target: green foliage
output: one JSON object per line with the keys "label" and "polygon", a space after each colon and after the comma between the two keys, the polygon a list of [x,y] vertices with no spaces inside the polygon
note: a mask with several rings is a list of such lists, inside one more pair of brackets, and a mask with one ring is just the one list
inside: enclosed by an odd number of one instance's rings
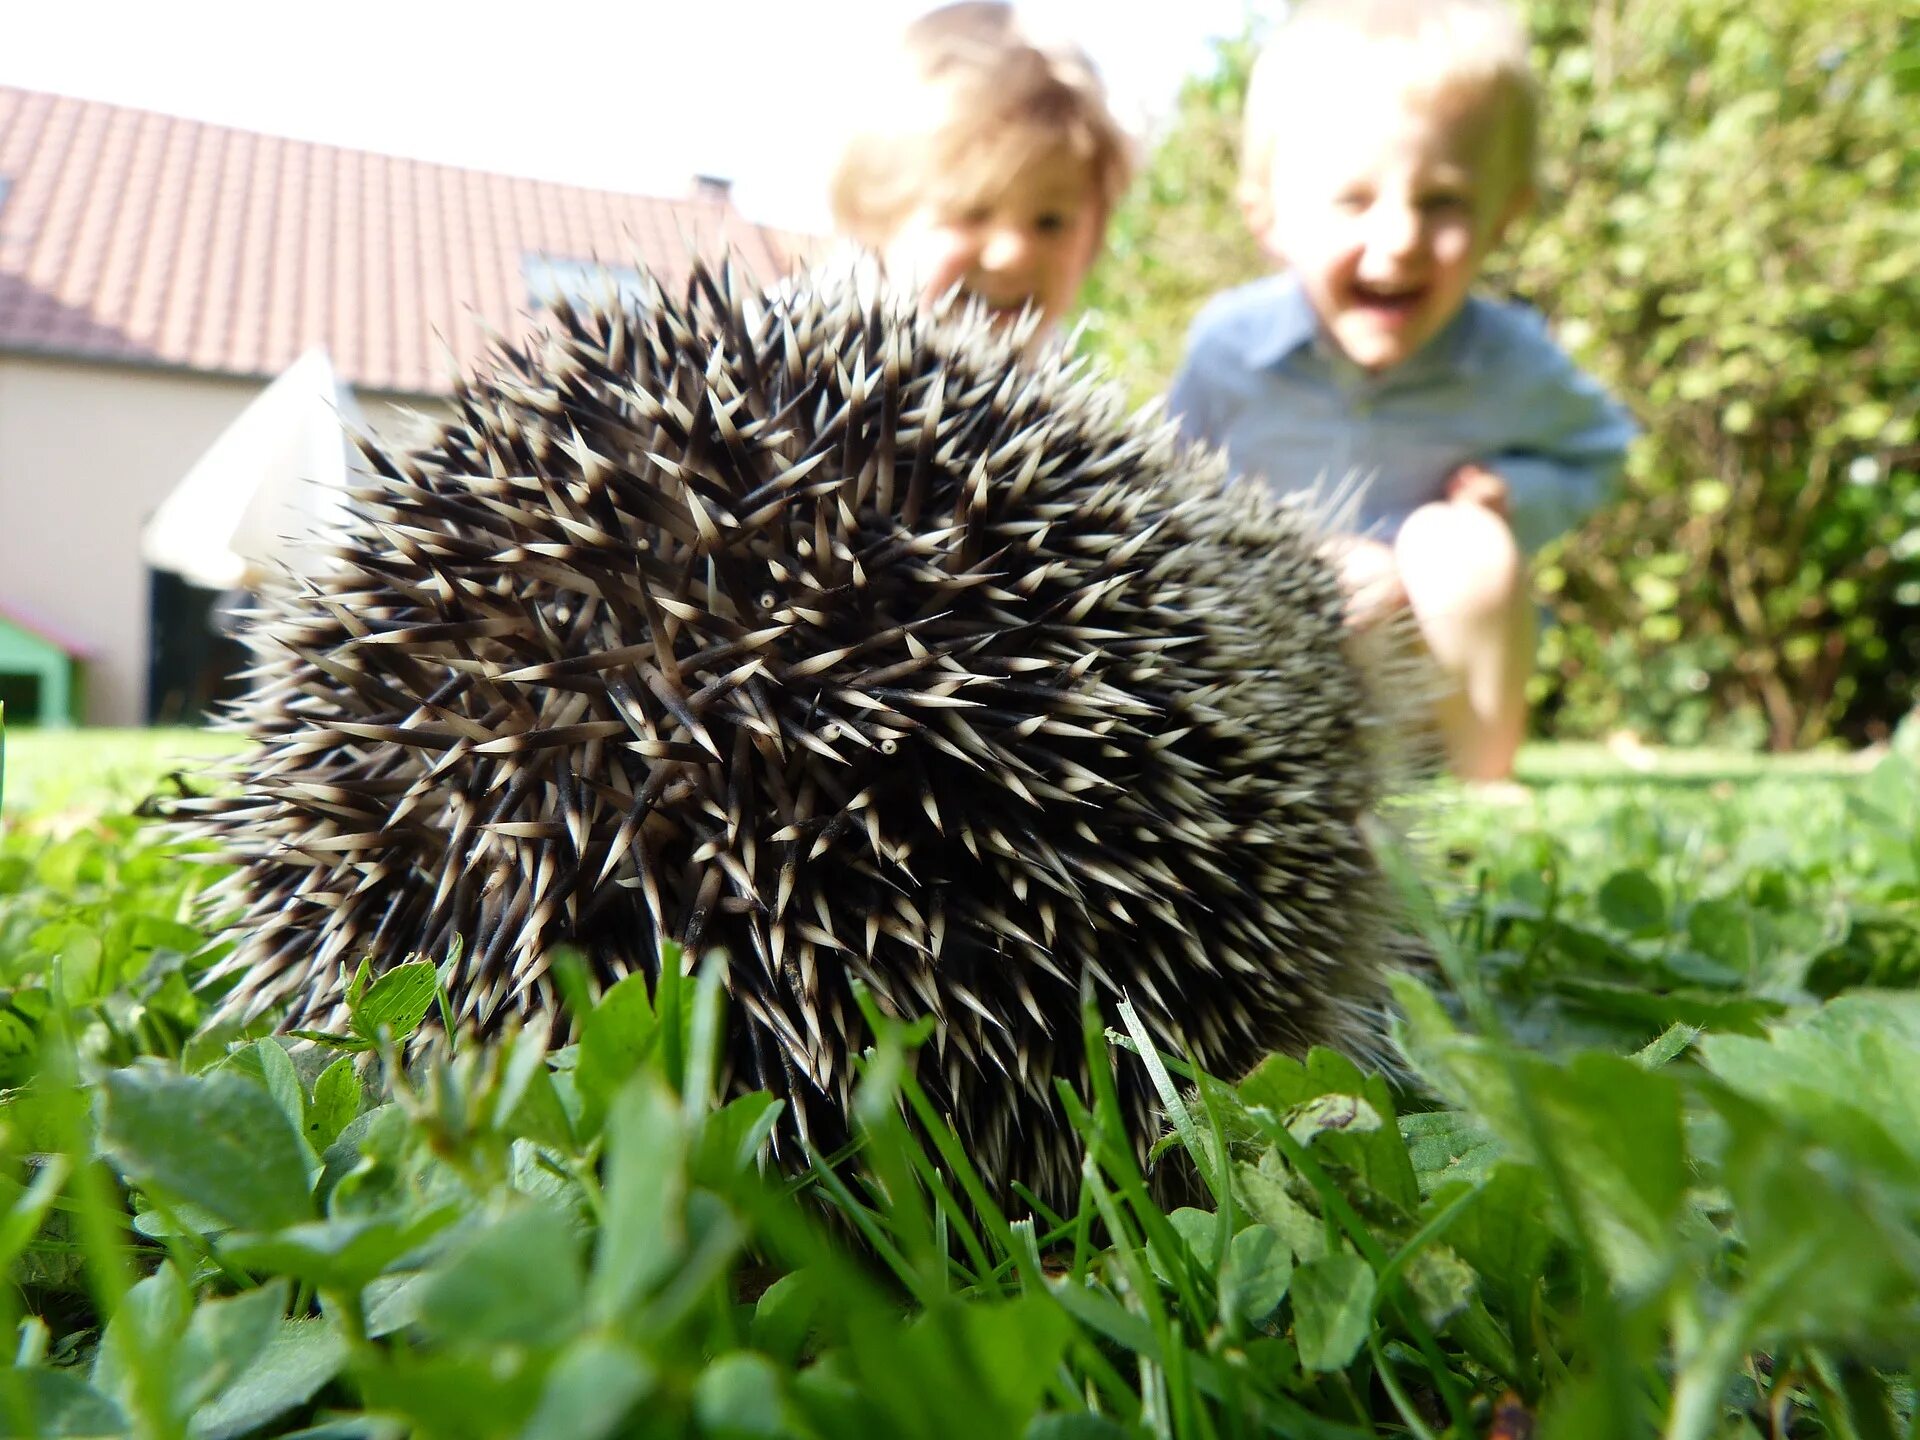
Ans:
{"label": "green foliage", "polygon": [[[199,952],[131,954],[113,992],[67,991],[49,976],[85,925],[112,926],[116,896],[81,875],[122,875],[152,837],[140,827],[17,819],[0,828],[0,861],[38,862],[83,833],[87,852],[0,896],[0,922],[26,944],[12,982],[48,998],[25,1013],[35,1062],[0,1099],[0,1250],[14,1279],[0,1306],[18,1341],[0,1380],[0,1434],[192,1437],[994,1436],[1094,1440],[1126,1436],[1483,1436],[1498,1402],[1538,1416],[1543,1436],[1895,1436],[1915,1424],[1912,1361],[1920,1343],[1920,1020],[1920,936],[1920,734],[1869,777],[1781,767],[1623,779],[1528,761],[1539,786],[1529,814],[1453,805],[1427,812],[1441,893],[1415,892],[1448,983],[1402,988],[1404,1049],[1418,1081],[1397,1086],[1330,1052],[1270,1060],[1234,1085],[1199,1075],[1088,1018],[1096,1091],[1065,1100],[1088,1155],[1077,1209],[1014,1220],[997,1207],[903,1062],[923,1036],[883,1023],[860,1084],[862,1150],[791,1185],[759,1165],[776,1102],[761,1094],[714,1102],[725,965],[714,956],[653,994],[631,980],[598,997],[575,1045],[550,1054],[540,1032],[400,1063],[396,1042],[433,1013],[430,963],[390,986],[356,985],[346,1044],[237,1038],[191,1045],[115,1021],[154,968],[196,974]],[[1173,1121],[1154,1168],[1187,1167],[1191,1203],[1166,1210],[1120,1135],[1109,1048],[1158,1087]],[[121,897],[144,909],[155,892],[142,880]]]}
{"label": "green foliage", "polygon": [[27,832],[0,832],[0,1051],[0,1087],[19,1086],[40,1067],[38,1049],[46,1019],[56,1006],[67,1009],[91,1052],[130,1060],[138,1054],[177,1054],[200,1019],[203,1007],[188,983],[205,937],[187,923],[193,899],[211,877],[207,872],[182,863],[151,831],[127,814],[89,815],[78,821],[46,819]]}
{"label": "green foliage", "polygon": [[1180,93],[1177,115],[1146,157],[1136,184],[1110,221],[1103,253],[1080,297],[1085,346],[1104,358],[1143,400],[1164,390],[1178,367],[1188,326],[1201,304],[1218,290],[1263,273],[1268,264],[1244,225],[1238,203],[1241,104],[1255,49],[1250,39],[1223,43],[1215,72],[1191,78]]}
{"label": "green foliage", "polygon": [[1920,670],[1920,291],[1910,257],[1920,250],[1920,94],[1899,78],[1920,48],[1920,24],[1891,0],[1567,4],[1536,0],[1533,17],[1552,100],[1548,216],[1510,256],[1497,279],[1544,307],[1574,349],[1643,415],[1652,439],[1634,455],[1626,500],[1571,539],[1544,577],[1567,626],[1548,646],[1548,702],[1563,707],[1563,730],[1626,722],[1685,742],[1720,722],[1784,748],[1888,726],[1908,708]]}
{"label": "green foliage", "polygon": [[[1626,726],[1680,744],[1708,737],[1777,748],[1882,735],[1910,706],[1920,675],[1920,293],[1912,257],[1920,251],[1920,25],[1895,0],[1532,0],[1527,4],[1546,87],[1544,205],[1491,266],[1487,284],[1543,308],[1572,353],[1636,411],[1648,433],[1632,455],[1622,498],[1544,556],[1538,579],[1560,622],[1544,634],[1535,697],[1542,727],[1565,738]],[[1126,374],[1141,398],[1163,391],[1177,365],[1185,329],[1205,296],[1264,272],[1232,204],[1239,111],[1251,47],[1223,46],[1215,74],[1190,82],[1087,290],[1089,346]]]}

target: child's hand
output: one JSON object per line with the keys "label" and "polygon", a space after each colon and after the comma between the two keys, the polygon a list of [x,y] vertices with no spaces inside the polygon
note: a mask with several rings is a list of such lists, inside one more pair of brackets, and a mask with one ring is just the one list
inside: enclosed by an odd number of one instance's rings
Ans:
{"label": "child's hand", "polygon": [[1510,518],[1510,493],[1507,483],[1497,474],[1479,465],[1469,463],[1458,468],[1449,476],[1444,489],[1445,498],[1450,502],[1478,505],[1505,519]]}
{"label": "child's hand", "polygon": [[1329,542],[1326,554],[1334,565],[1347,596],[1346,623],[1355,630],[1366,630],[1408,605],[1408,598],[1400,577],[1392,549],[1378,541],[1354,536],[1340,536]]}

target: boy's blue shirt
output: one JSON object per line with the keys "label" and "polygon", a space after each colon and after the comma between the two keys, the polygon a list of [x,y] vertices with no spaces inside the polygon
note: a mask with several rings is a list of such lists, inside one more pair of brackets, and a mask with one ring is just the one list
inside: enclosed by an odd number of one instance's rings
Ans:
{"label": "boy's blue shirt", "polygon": [[1368,476],[1355,528],[1389,541],[1412,509],[1441,497],[1447,476],[1464,463],[1480,463],[1507,481],[1515,537],[1529,554],[1607,499],[1637,427],[1626,411],[1557,347],[1538,313],[1523,305],[1472,296],[1443,331],[1403,363],[1375,376],[1361,370],[1331,345],[1297,280],[1284,272],[1216,296],[1203,307],[1189,331],[1187,355],[1168,402],[1186,437],[1226,448],[1233,472],[1263,478],[1281,493]]}

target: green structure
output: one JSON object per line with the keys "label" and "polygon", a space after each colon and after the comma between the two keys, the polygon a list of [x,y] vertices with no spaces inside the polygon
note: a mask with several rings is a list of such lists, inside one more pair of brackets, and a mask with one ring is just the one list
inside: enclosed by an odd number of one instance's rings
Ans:
{"label": "green structure", "polygon": [[78,645],[8,609],[0,608],[0,680],[22,678],[38,680],[37,724],[62,727],[78,724],[80,708],[80,671],[86,655]]}

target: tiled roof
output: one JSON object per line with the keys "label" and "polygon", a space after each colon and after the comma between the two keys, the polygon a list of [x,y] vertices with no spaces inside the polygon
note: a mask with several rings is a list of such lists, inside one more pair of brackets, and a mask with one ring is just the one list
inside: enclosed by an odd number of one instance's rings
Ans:
{"label": "tiled roof", "polygon": [[691,253],[714,258],[729,248],[752,274],[769,281],[784,273],[797,238],[748,222],[723,198],[664,199],[574,187],[280,138],[95,102],[0,86],[0,348],[249,376],[274,376],[313,343],[325,344],[342,378],[368,391],[435,394],[448,390],[450,360],[465,368],[486,351],[489,331],[517,335],[529,328],[526,260],[643,262],[671,286],[685,276]]}

